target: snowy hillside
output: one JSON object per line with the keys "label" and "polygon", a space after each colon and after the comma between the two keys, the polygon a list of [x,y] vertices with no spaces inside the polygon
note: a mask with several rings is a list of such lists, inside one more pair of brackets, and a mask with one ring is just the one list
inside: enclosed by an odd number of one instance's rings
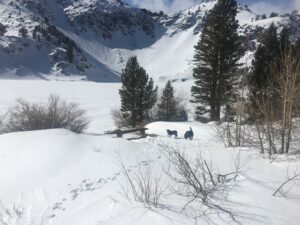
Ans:
{"label": "snowy hillside", "polygon": [[[288,173],[292,173],[300,167],[299,159],[288,160],[284,158],[270,159],[260,156],[257,149],[246,148],[226,149],[221,141],[216,137],[214,124],[203,124],[195,122],[177,123],[167,123],[161,122],[149,124],[147,132],[156,135],[143,140],[131,141],[116,138],[112,135],[103,135],[104,131],[114,128],[109,111],[119,104],[118,90],[121,84],[107,84],[87,82],[8,81],[0,81],[0,113],[4,112],[13,102],[14,98],[23,97],[30,101],[44,102],[51,93],[58,94],[67,100],[77,102],[87,111],[92,123],[87,133],[79,135],[63,129],[13,133],[0,135],[0,224],[15,225],[154,225],[202,225],[211,223],[216,224],[237,224],[225,213],[217,214],[209,210],[202,214],[205,207],[195,205],[185,211],[181,210],[186,201],[170,191],[176,186],[164,172],[168,170],[168,160],[161,150],[161,146],[173,146],[185,151],[192,158],[202,155],[220,173],[230,173],[235,166],[238,159],[242,166],[234,187],[222,201],[222,206],[227,207],[234,212],[241,224],[253,225],[263,224],[298,225],[300,221],[299,211],[300,207],[300,186],[290,186],[288,198],[271,196],[277,187],[286,179]],[[144,168],[151,168],[152,172],[160,177],[160,187],[167,189],[160,201],[158,208],[147,208],[144,204],[127,200],[122,190],[129,187],[122,169],[120,159],[130,173],[135,173]],[[191,126],[196,136],[193,141],[187,141],[182,138],[183,134]],[[168,128],[178,130],[179,138],[177,139],[167,137],[166,132]],[[184,85],[191,85],[186,82],[180,84],[177,89],[189,90]]]}
{"label": "snowy hillside", "polygon": [[[0,2],[0,22],[8,28],[4,36],[0,36],[0,73],[1,77],[14,79],[38,77],[44,79],[85,79],[104,82],[118,81],[120,73],[129,56],[137,55],[141,63],[155,80],[191,78],[192,60],[194,51],[193,47],[198,40],[201,30],[201,21],[206,12],[214,6],[215,0],[206,1],[189,9],[169,15],[162,13],[154,13],[147,10],[134,8],[124,3],[120,0],[103,0],[99,1],[71,0],[56,1],[48,0],[20,0],[16,1],[4,0]],[[299,28],[300,14],[296,11],[288,15],[264,19],[259,18],[253,11],[240,5],[238,17],[241,26],[240,33],[244,36],[245,44],[249,50],[243,59],[246,63],[250,62],[252,54],[256,47],[259,34],[273,22],[280,27],[285,25],[295,28],[295,35],[299,36]]]}

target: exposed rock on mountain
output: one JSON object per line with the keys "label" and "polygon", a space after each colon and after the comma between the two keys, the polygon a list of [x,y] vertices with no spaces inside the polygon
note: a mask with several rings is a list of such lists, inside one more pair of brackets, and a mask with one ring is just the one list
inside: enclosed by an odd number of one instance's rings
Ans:
{"label": "exposed rock on mountain", "polygon": [[[183,79],[191,77],[193,47],[198,40],[201,30],[202,20],[206,12],[212,8],[216,0],[207,0],[189,9],[168,15],[162,12],[158,13],[132,7],[119,0],[2,0],[0,4],[0,77],[17,78],[25,76],[41,77],[47,79],[65,79],[65,75],[72,79],[85,79],[102,82],[119,81],[119,75],[128,57],[132,55],[137,55],[141,63],[152,77],[159,79]],[[240,23],[240,33],[244,40],[247,51],[243,60],[248,66],[256,48],[260,35],[271,23],[275,23],[278,27],[288,26],[293,29],[295,36],[300,36],[300,13],[296,10],[290,14],[280,16],[275,14],[270,18],[265,19],[251,11],[248,7],[240,6],[238,16]]]}

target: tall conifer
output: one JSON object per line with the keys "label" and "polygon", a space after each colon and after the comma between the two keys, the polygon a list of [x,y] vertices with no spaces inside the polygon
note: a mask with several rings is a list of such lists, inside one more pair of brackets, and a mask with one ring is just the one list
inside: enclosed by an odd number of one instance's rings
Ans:
{"label": "tall conifer", "polygon": [[220,120],[221,106],[228,106],[233,99],[235,92],[235,86],[237,79],[236,71],[239,65],[238,62],[242,55],[243,54],[241,41],[238,34],[238,30],[239,25],[236,19],[237,9],[237,4],[235,0],[218,0],[213,9],[208,12],[203,20],[203,29],[200,40],[195,47],[195,57],[194,55],[195,67],[193,73],[195,84],[192,88],[192,94],[194,98],[193,102],[203,105],[198,107],[196,112],[200,117],[203,106],[210,106],[210,114],[211,120]]}
{"label": "tall conifer", "polygon": [[266,98],[272,99],[274,105],[276,105],[278,100],[280,96],[276,96],[276,91],[277,87],[270,87],[270,85],[275,85],[274,81],[275,77],[274,69],[281,70],[281,58],[291,46],[290,37],[291,34],[289,29],[285,27],[282,29],[281,33],[278,34],[276,26],[273,23],[265,32],[262,36],[261,42],[256,51],[252,63],[252,67],[249,81],[250,99],[252,103],[253,108],[255,109],[259,106],[256,106],[266,100]]}
{"label": "tall conifer", "polygon": [[177,113],[176,102],[174,96],[174,90],[172,86],[171,81],[168,81],[163,91],[160,102],[158,105],[158,118],[159,120],[168,121],[172,121],[176,120]]}
{"label": "tall conifer", "polygon": [[136,56],[129,58],[125,68],[122,72],[121,79],[122,83],[122,87],[119,92],[121,99],[121,112],[130,112],[130,122],[131,126],[135,127],[139,122],[144,122],[148,115],[148,110],[152,108],[155,104],[157,99],[157,87],[153,88],[153,79],[148,76],[144,68],[141,67],[138,62]]}

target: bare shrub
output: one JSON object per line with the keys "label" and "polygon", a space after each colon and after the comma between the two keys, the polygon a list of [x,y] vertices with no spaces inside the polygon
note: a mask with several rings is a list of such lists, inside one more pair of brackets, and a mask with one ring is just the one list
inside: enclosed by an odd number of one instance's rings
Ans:
{"label": "bare shrub", "polygon": [[[246,213],[241,210],[241,206],[245,206],[248,210],[251,206],[247,206],[240,202],[233,201],[228,197],[231,191],[237,188],[239,183],[238,177],[242,168],[247,162],[242,164],[239,151],[233,159],[234,163],[232,172],[226,173],[222,173],[217,167],[200,155],[193,157],[188,157],[185,152],[163,144],[158,144],[161,150],[162,155],[167,159],[166,163],[166,167],[159,176],[154,172],[153,165],[141,161],[135,169],[126,167],[122,161],[120,165],[128,185],[121,184],[122,194],[127,200],[141,202],[147,207],[152,207],[161,208],[174,212],[181,213],[190,218],[194,218],[195,220],[202,219],[213,223],[214,215],[219,216],[222,220],[239,224],[241,220],[248,219],[259,221],[260,216]],[[171,203],[176,195],[176,204]],[[162,177],[167,182],[166,186],[162,181]],[[167,205],[162,201],[167,201]]]}
{"label": "bare shrub", "polygon": [[85,114],[87,113],[83,110],[79,109],[78,104],[74,103],[68,103],[63,100],[61,100],[59,96],[51,95],[48,99],[47,104],[35,103],[30,103],[22,99],[18,99],[16,105],[9,109],[4,123],[4,128],[6,132],[28,131],[33,130],[52,129],[63,128],[68,129],[76,133],[80,133],[84,131],[87,127],[89,122]]}
{"label": "bare shrub", "polygon": [[0,116],[0,134],[1,134],[5,133],[4,120],[5,116]]}
{"label": "bare shrub", "polygon": [[189,158],[185,152],[172,147],[162,146],[162,152],[168,159],[170,163],[168,170],[166,172],[171,179],[175,184],[172,188],[172,192],[186,200],[186,203],[183,207],[183,211],[188,211],[188,209],[195,211],[200,211],[201,207],[204,211],[204,215],[206,210],[219,215],[224,214],[230,217],[233,221],[238,222],[238,217],[242,218],[244,215],[230,207],[240,205],[230,201],[227,197],[230,191],[238,186],[237,180],[240,170],[243,166],[240,162],[239,153],[235,161],[235,168],[233,172],[226,174],[219,173],[217,168],[214,167],[211,162],[207,162],[200,154],[197,157]]}
{"label": "bare shrub", "polygon": [[[257,113],[253,113],[255,122],[256,122],[257,134],[260,141],[261,153],[264,153],[266,148],[269,155],[290,153],[291,145],[292,142],[295,117],[299,116],[297,109],[299,106],[299,99],[297,96],[299,92],[300,74],[300,57],[294,54],[293,50],[289,49],[281,55],[280,60],[281,66],[279,67],[275,65],[271,66],[272,73],[274,74],[274,77],[268,81],[269,94],[261,99],[257,99],[256,105],[259,107],[253,110],[259,112],[260,116],[256,116]],[[265,142],[268,145],[265,147]]]}
{"label": "bare shrub", "polygon": [[239,71],[241,74],[241,79],[238,84],[239,91],[234,98],[236,102],[229,104],[231,105],[226,105],[225,111],[225,115],[222,119],[218,125],[217,130],[218,136],[227,147],[240,147],[244,146],[245,142],[246,128],[246,123],[248,120],[249,116],[247,112],[247,106],[246,95],[247,91],[246,84],[249,73],[247,69],[240,69]]}
{"label": "bare shrub", "polygon": [[118,109],[115,109],[111,110],[111,112],[112,118],[117,128],[118,126],[118,128],[125,127],[129,127],[130,125],[130,114],[126,112],[122,112],[122,111]]}
{"label": "bare shrub", "polygon": [[292,136],[293,122],[294,110],[296,103],[296,96],[298,92],[299,88],[300,76],[300,56],[299,54],[295,57],[292,50],[285,52],[281,57],[282,69],[276,69],[276,67],[273,69],[276,76],[275,82],[277,82],[278,89],[276,90],[281,99],[281,105],[282,111],[281,118],[282,116],[281,123],[281,127],[280,131],[281,135],[281,140],[280,153],[288,153],[290,149],[291,140]]}
{"label": "bare shrub", "polygon": [[152,164],[148,163],[137,163],[137,169],[133,171],[129,171],[126,167],[122,161],[121,161],[120,165],[124,175],[127,181],[127,186],[121,186],[122,190],[122,195],[126,197],[127,200],[132,200],[143,203],[147,207],[158,207],[161,199],[167,190],[167,186],[162,183],[161,174],[157,175],[153,170]]}
{"label": "bare shrub", "polygon": [[294,171],[292,175],[288,174],[290,173],[288,172],[287,178],[276,190],[273,194],[273,196],[275,196],[279,195],[285,197],[287,197],[288,194],[291,190],[293,186],[298,184],[299,186],[300,180],[300,173],[297,173],[297,171]]}
{"label": "bare shrub", "polygon": [[22,207],[14,205],[13,206],[11,209],[8,208],[3,205],[1,201],[0,203],[0,225],[9,225],[14,224],[18,225],[21,224],[20,221],[23,215],[23,211]]}

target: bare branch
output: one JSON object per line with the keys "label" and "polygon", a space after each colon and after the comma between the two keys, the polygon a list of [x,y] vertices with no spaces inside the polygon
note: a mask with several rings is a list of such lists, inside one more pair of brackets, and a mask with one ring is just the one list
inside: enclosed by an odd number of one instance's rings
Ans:
{"label": "bare branch", "polygon": [[297,180],[297,178],[300,178],[300,173],[297,174],[293,176],[294,177],[289,178],[279,186],[273,194],[273,196],[275,196],[279,193],[282,193],[283,191],[284,186],[285,186],[289,183],[293,181]]}

